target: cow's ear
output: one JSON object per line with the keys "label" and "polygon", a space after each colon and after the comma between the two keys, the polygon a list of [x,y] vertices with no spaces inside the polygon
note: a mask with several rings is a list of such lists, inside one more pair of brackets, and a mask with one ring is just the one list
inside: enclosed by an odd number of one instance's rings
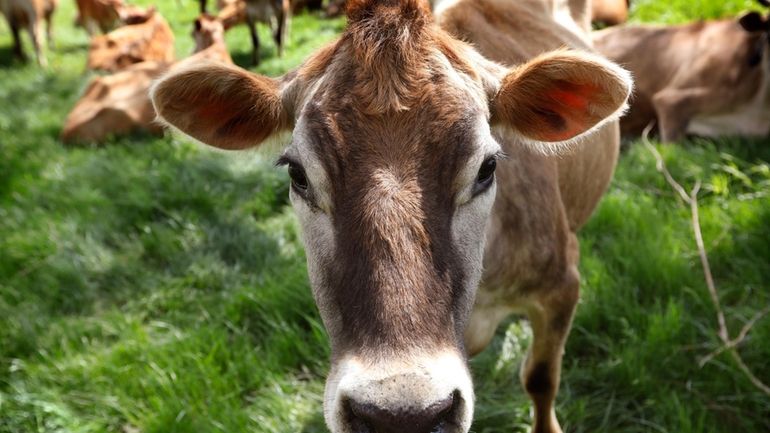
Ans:
{"label": "cow's ear", "polygon": [[540,142],[560,142],[569,140],[609,120],[615,119],[621,115],[627,106],[627,101],[632,89],[632,79],[627,71],[599,56],[580,52],[557,51],[540,56],[508,73],[502,80],[498,92],[491,104],[493,122],[506,124],[526,140]]}
{"label": "cow's ear", "polygon": [[742,28],[748,32],[756,32],[763,31],[767,30],[767,24],[763,18],[762,15],[755,11],[751,11],[740,17],[739,22]]}
{"label": "cow's ear", "polygon": [[289,127],[289,116],[281,99],[280,84],[278,80],[256,75],[236,67],[211,62],[194,64],[176,68],[156,82],[151,91],[151,97],[156,113],[161,121],[206,144],[223,149],[243,149],[256,146],[275,133]]}

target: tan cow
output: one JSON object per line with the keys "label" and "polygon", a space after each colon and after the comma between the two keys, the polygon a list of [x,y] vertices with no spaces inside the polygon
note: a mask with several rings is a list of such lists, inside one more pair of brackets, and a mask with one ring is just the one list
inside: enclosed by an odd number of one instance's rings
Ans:
{"label": "tan cow", "polygon": [[256,23],[265,23],[270,27],[277,50],[279,56],[282,56],[285,43],[287,42],[290,20],[291,9],[289,0],[245,0],[246,8],[246,21],[249,28],[253,47],[252,52],[252,64],[255,65],[259,64],[259,51],[260,43],[256,28]]}
{"label": "tan cow", "polygon": [[11,30],[13,41],[13,52],[15,57],[21,60],[25,59],[19,32],[23,29],[27,28],[35,52],[38,64],[42,66],[46,66],[45,44],[46,40],[43,36],[43,20],[46,24],[47,41],[52,45],[52,16],[59,0],[0,0],[0,12],[4,15]]}
{"label": "tan cow", "polygon": [[623,134],[638,134],[651,122],[656,120],[661,139],[666,142],[674,142],[689,134],[712,137],[727,135],[766,136],[770,131],[770,59],[768,49],[768,19],[755,12],[751,12],[738,19],[698,22],[675,26],[628,26],[611,28],[594,34],[594,40],[597,49],[611,59],[628,68],[636,78],[636,91],[629,114],[620,122]]}
{"label": "tan cow", "polygon": [[290,197],[302,229],[312,290],[331,342],[331,366],[324,397],[324,416],[332,433],[460,433],[469,431],[475,399],[465,356],[482,351],[503,319],[516,311],[530,317],[534,336],[522,373],[522,383],[534,402],[534,432],[560,433],[554,410],[563,350],[578,298],[578,229],[586,222],[610,181],[618,154],[619,138],[617,122],[632,88],[629,73],[589,50],[589,5],[583,0],[450,0],[435,5],[436,19],[423,0],[349,0],[347,7],[348,25],[340,39],[315,53],[300,68],[275,80],[230,66],[197,63],[171,72],[155,84],[151,96],[160,118],[198,140],[223,149],[246,149],[289,130],[294,132],[279,161],[291,175]]}
{"label": "tan cow", "polygon": [[169,63],[174,61],[174,39],[173,32],[164,18],[153,8],[149,8],[143,16],[136,15],[133,19],[134,24],[123,26],[105,35],[99,35],[92,38],[88,56],[87,68],[115,72],[136,63],[147,61],[154,61],[162,63]]}
{"label": "tan cow", "polygon": [[592,22],[609,26],[621,24],[627,21],[629,9],[629,0],[591,0],[592,9],[591,18]]}
{"label": "tan cow", "polygon": [[75,20],[76,25],[80,25],[92,36],[98,32],[106,33],[123,24],[132,24],[143,21],[147,13],[145,8],[125,4],[122,0],[76,0],[78,10],[78,14]]}
{"label": "tan cow", "polygon": [[[158,135],[162,134],[162,127],[154,122],[156,116],[150,100],[148,91],[153,80],[169,69],[169,63],[148,61],[134,64],[115,74],[94,78],[67,118],[61,134],[61,140],[68,143],[79,142],[102,142],[113,136],[118,136],[140,131]],[[215,19],[207,16],[202,16],[196,20],[193,32],[195,43],[195,54],[179,63],[179,67],[188,62],[211,60],[227,63],[232,63],[224,41],[224,30],[221,23]],[[172,70],[178,65],[171,65]]]}
{"label": "tan cow", "polygon": [[217,15],[217,19],[222,22],[225,30],[227,30],[239,24],[246,22],[246,3],[242,0],[232,0],[228,1],[219,2],[220,6],[219,11]]}

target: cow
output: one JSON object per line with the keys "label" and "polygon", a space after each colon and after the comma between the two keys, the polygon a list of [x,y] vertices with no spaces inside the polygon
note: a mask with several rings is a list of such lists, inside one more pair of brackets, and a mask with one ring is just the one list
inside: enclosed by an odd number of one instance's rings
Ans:
{"label": "cow", "polygon": [[47,42],[50,46],[53,42],[52,29],[52,16],[59,0],[0,0],[0,12],[4,15],[12,34],[13,42],[13,53],[16,58],[23,61],[26,57],[23,50],[19,32],[23,29],[27,28],[36,55],[37,63],[43,67],[47,66],[47,59],[45,53],[45,44],[46,40],[43,36],[43,20],[45,22]]}
{"label": "cow", "polygon": [[498,324],[512,313],[526,313],[532,324],[533,340],[521,372],[522,383],[534,402],[533,432],[561,433],[553,403],[559,385],[562,354],[578,298],[578,229],[586,222],[611,180],[619,149],[618,119],[633,87],[628,72],[590,50],[588,4],[582,0],[449,0],[435,4],[433,16],[426,0],[349,0],[346,9],[348,24],[340,38],[316,52],[297,69],[274,79],[222,64],[200,63],[168,72],[153,87],[150,94],[160,120],[199,141],[220,149],[248,149],[293,132],[277,163],[288,168],[291,201],[300,224],[312,290],[331,343],[331,365],[324,394],[324,417],[332,433],[449,433],[469,431],[475,400],[466,358],[488,345]]}
{"label": "cow", "polygon": [[259,53],[260,43],[256,28],[256,23],[265,23],[270,27],[279,57],[283,55],[284,46],[287,41],[290,21],[291,8],[289,0],[245,0],[246,14],[246,22],[249,28],[252,42],[252,65],[259,65]]}
{"label": "cow", "polygon": [[239,24],[246,22],[246,3],[242,0],[235,0],[231,1],[221,2],[217,18],[223,25],[225,30],[227,30]]}
{"label": "cow", "polygon": [[205,15],[195,20],[193,35],[195,46],[194,54],[178,64],[171,64],[167,62],[147,61],[130,65],[125,69],[114,74],[94,78],[67,117],[59,139],[66,143],[85,142],[103,142],[112,136],[117,136],[137,132],[143,132],[160,136],[163,132],[161,125],[154,122],[156,116],[150,100],[148,92],[153,80],[170,68],[181,67],[187,62],[194,62],[206,60],[232,63],[224,41],[224,30],[220,21]]}
{"label": "cow", "polygon": [[222,21],[217,17],[213,17],[207,14],[202,14],[194,21],[194,29],[192,35],[195,43],[194,54],[184,61],[191,62],[195,62],[207,59],[221,62],[231,64],[233,63],[226,45],[224,37],[225,27]]}
{"label": "cow", "polygon": [[591,10],[591,19],[593,23],[608,26],[614,26],[626,22],[628,18],[629,6],[630,8],[629,0],[591,0],[592,9]]}
{"label": "cow", "polygon": [[91,37],[99,32],[104,34],[127,22],[130,23],[135,22],[135,17],[140,17],[145,14],[144,8],[128,5],[121,0],[76,0],[78,12],[77,16],[75,20],[76,25],[82,26]]}
{"label": "cow", "polygon": [[[252,65],[258,65],[260,61],[259,56],[260,41],[256,28],[256,23],[264,23],[270,27],[279,57],[283,55],[284,46],[288,36],[292,8],[290,0],[217,0],[219,12],[217,16],[227,30],[238,24],[245,22],[249,28],[252,44]],[[201,0],[201,9],[206,10],[206,0]]]}
{"label": "cow", "polygon": [[688,134],[710,137],[733,135],[765,137],[770,131],[770,55],[768,51],[769,19],[756,12],[751,12],[738,19],[725,19],[672,26],[627,26],[611,28],[595,33],[594,42],[597,50],[630,70],[636,76],[636,90],[628,115],[621,120],[621,131],[627,135],[639,135],[649,123],[655,121],[661,140],[668,143],[679,141]]}
{"label": "cow", "polygon": [[146,10],[144,15],[136,15],[133,19],[134,24],[122,26],[107,34],[94,36],[91,41],[87,63],[88,69],[115,72],[136,63],[147,61],[156,61],[162,63],[169,63],[174,61],[174,35],[166,20],[153,8]]}

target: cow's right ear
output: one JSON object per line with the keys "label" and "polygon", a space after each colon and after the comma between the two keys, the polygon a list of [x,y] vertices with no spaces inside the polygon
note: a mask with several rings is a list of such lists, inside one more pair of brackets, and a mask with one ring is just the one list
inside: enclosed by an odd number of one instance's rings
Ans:
{"label": "cow's right ear", "polygon": [[762,15],[755,11],[752,11],[740,17],[739,22],[742,28],[748,32],[754,32],[765,31],[768,29],[768,25],[762,16]]}
{"label": "cow's right ear", "polygon": [[236,67],[213,63],[198,63],[173,70],[155,83],[149,94],[156,112],[161,121],[204,143],[219,148],[231,150],[250,148],[258,145],[273,134],[289,127],[289,121],[292,117],[285,111],[281,98],[280,81],[257,75]]}

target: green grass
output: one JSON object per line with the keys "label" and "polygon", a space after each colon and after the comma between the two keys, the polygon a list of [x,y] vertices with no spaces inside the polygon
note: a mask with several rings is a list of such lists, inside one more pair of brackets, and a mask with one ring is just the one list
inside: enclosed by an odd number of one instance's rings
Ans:
{"label": "green grass", "polygon": [[[327,339],[311,297],[295,219],[287,203],[287,176],[262,155],[215,153],[175,138],[133,137],[118,139],[103,147],[64,148],[57,140],[61,122],[90,77],[84,71],[87,40],[82,30],[72,28],[72,2],[64,2],[57,16],[57,45],[50,54],[51,70],[11,62],[8,29],[0,24],[0,432],[324,432],[321,403],[328,353]],[[568,432],[770,432],[770,399],[756,390],[726,354],[699,369],[697,360],[717,347],[715,312],[708,298],[689,223],[689,212],[655,170],[653,157],[638,143],[627,144],[610,191],[582,234],[582,300],[567,348],[558,412]],[[660,147],[674,175],[689,188],[698,178],[705,183],[700,199],[703,230],[715,278],[733,334],[757,311],[770,302],[770,149],[764,141],[700,140]],[[531,336],[525,322],[512,320],[501,327],[491,347],[471,362],[478,396],[475,432],[524,432],[528,429],[530,404],[517,381],[517,369]],[[325,21],[304,14],[292,22],[292,42],[284,59],[277,59],[265,30],[262,72],[275,75],[293,66],[342,28],[342,20]],[[635,2],[636,19],[671,22],[740,11],[752,2],[682,2]],[[739,351],[758,377],[770,382],[770,317],[757,324]],[[191,50],[190,27],[196,4],[166,1],[158,6],[174,27],[180,57]],[[228,33],[228,43],[236,61],[246,64],[250,47],[245,27]]]}

